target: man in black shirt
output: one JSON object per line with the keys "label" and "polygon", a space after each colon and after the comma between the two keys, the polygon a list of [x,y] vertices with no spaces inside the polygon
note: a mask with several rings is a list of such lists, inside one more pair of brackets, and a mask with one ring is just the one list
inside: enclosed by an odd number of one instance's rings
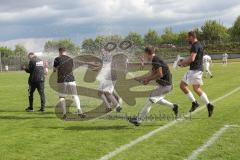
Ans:
{"label": "man in black shirt", "polygon": [[[77,109],[77,114],[82,118],[84,118],[86,116],[82,111],[80,104],[80,100],[78,95],[77,93],[77,89],[75,79],[73,73],[73,69],[74,65],[73,60],[72,58],[66,55],[67,53],[65,48],[59,48],[59,56],[55,58],[54,63],[54,72],[57,71],[58,78],[57,80],[59,91],[59,96],[60,100],[63,110],[63,118],[65,119],[67,118],[66,105],[65,98],[67,94],[71,95],[74,99]],[[66,93],[69,89],[70,93]]]}
{"label": "man in black shirt", "polygon": [[24,66],[22,67],[26,72],[30,74],[28,81],[29,87],[29,107],[25,109],[28,112],[32,112],[33,110],[33,95],[35,90],[37,89],[40,96],[41,102],[41,107],[39,111],[42,112],[44,112],[45,106],[45,97],[44,88],[45,74],[46,74],[43,61],[36,56],[35,57],[34,53],[28,53],[29,63],[28,67]]}
{"label": "man in black shirt", "polygon": [[199,105],[192,93],[188,88],[189,83],[190,85],[191,83],[195,92],[201,99],[206,105],[208,109],[208,116],[211,117],[213,113],[214,107],[209,101],[207,96],[205,92],[202,91],[200,87],[203,83],[202,81],[203,61],[203,47],[199,41],[198,40],[195,32],[192,31],[188,33],[188,40],[191,45],[190,54],[190,56],[183,60],[178,62],[178,65],[183,67],[188,66],[190,66],[190,70],[185,74],[180,84],[180,87],[182,91],[186,94],[192,103],[192,106],[189,112],[193,112]]}
{"label": "man in black shirt", "polygon": [[151,63],[152,65],[152,70],[151,75],[145,77],[139,77],[135,78],[136,80],[141,82],[145,85],[147,85],[150,81],[155,80],[157,84],[158,84],[156,88],[150,95],[138,117],[132,118],[128,122],[135,124],[133,125],[139,126],[141,122],[150,110],[153,103],[156,103],[163,104],[171,108],[176,116],[178,115],[178,105],[170,102],[165,99],[164,100],[165,95],[171,91],[172,91],[173,86],[172,85],[172,75],[167,64],[160,58],[155,55],[155,53],[154,49],[150,47],[146,47],[145,50],[145,55]]}

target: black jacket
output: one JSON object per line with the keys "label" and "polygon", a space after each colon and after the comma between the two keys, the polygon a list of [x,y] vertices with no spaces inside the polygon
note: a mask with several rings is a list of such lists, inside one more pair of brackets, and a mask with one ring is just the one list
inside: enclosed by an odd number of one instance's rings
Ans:
{"label": "black jacket", "polygon": [[28,81],[29,84],[39,82],[43,82],[45,81],[44,68],[44,64],[42,60],[37,57],[33,57],[29,62],[28,68],[25,69],[26,72],[31,74],[30,75]]}

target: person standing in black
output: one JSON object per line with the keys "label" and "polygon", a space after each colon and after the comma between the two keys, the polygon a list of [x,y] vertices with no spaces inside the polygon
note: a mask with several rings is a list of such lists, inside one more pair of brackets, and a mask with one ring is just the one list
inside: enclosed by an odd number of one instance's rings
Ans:
{"label": "person standing in black", "polygon": [[28,88],[29,96],[29,107],[25,109],[28,112],[33,112],[33,95],[36,89],[37,89],[40,96],[41,102],[41,108],[37,111],[44,112],[45,110],[45,95],[44,88],[45,74],[47,74],[45,71],[44,64],[43,60],[42,60],[36,56],[32,52],[28,54],[29,63],[28,67],[24,66],[22,67],[26,72],[30,74],[29,79],[28,77],[29,90]]}

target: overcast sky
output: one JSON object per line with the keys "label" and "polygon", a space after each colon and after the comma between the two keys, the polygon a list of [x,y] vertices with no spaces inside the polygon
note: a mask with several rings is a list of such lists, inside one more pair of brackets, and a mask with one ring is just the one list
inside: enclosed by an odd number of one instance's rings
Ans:
{"label": "overcast sky", "polygon": [[70,38],[79,43],[84,37],[94,37],[100,34],[121,34],[126,35],[128,32],[133,31],[139,32],[144,35],[150,27],[161,33],[165,27],[171,26],[174,31],[187,30],[192,28],[201,26],[205,20],[214,19],[221,21],[226,26],[231,26],[238,15],[240,15],[240,0],[154,0],[18,0],[0,0],[0,41],[9,44],[20,41],[22,42],[33,41],[37,43],[38,41],[44,42],[44,40],[58,38]]}

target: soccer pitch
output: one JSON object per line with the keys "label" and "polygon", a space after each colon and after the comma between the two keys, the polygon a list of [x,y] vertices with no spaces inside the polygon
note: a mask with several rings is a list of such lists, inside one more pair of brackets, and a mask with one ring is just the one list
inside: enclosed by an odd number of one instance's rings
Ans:
{"label": "soccer pitch", "polygon": [[[109,119],[103,118],[86,121],[66,122],[56,118],[55,111],[55,107],[58,102],[58,94],[50,88],[46,79],[46,113],[40,113],[38,112],[28,113],[24,111],[28,104],[27,93],[27,74],[23,72],[14,72],[0,73],[0,93],[1,97],[0,104],[0,160],[91,160],[100,159],[127,160],[179,160],[188,159],[211,160],[236,160],[240,159],[240,126],[240,112],[239,108],[240,90],[240,71],[239,73],[240,63],[233,63],[226,66],[219,64],[213,64],[212,70],[215,78],[209,79],[204,79],[204,84],[203,88],[216,107],[212,118],[208,118],[206,108],[200,110],[192,115],[191,118],[185,118],[175,121],[171,119],[165,119],[150,121],[146,121],[139,127],[134,126],[123,119]],[[174,90],[166,97],[170,100],[180,105],[180,115],[185,115],[191,107],[187,97],[179,90],[179,83],[187,69],[180,69],[176,71],[172,70],[174,81]],[[129,106],[123,102],[123,113],[133,114],[137,114],[144,104],[146,98],[138,98],[136,106]],[[95,107],[102,101],[92,98],[81,96],[81,105],[83,110],[88,110]],[[83,82],[84,71],[81,70],[75,73],[78,85],[97,89],[98,83],[89,83]],[[159,113],[168,115],[173,114],[169,109],[161,105],[154,104],[149,116],[159,114]],[[35,93],[34,109],[37,110],[40,103],[39,96]],[[118,115],[114,110],[111,115]],[[140,87],[133,90],[143,90]],[[202,106],[201,100],[198,99]]]}

